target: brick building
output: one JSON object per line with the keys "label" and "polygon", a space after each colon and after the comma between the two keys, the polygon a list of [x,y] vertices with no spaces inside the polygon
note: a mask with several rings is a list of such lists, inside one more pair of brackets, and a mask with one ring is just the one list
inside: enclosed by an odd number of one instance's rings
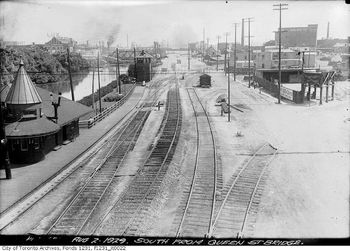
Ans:
{"label": "brick building", "polygon": [[[316,48],[317,46],[317,31],[318,25],[316,24],[310,24],[306,27],[296,27],[282,28],[281,36],[282,42],[282,46],[287,48],[292,47],[307,47]],[[279,43],[279,30],[275,32],[275,40],[277,46]]]}

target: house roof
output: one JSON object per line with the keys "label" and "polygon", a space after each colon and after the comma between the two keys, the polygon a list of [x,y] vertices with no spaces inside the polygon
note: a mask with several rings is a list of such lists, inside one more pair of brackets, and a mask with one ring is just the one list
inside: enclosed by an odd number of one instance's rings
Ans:
{"label": "house roof", "polygon": [[[61,126],[63,126],[93,111],[92,108],[86,106],[63,97],[61,97],[61,102],[59,107],[57,111],[58,115],[58,119],[57,123]],[[42,112],[48,117],[54,117],[54,107],[53,107],[50,95],[51,94],[48,90],[37,87],[39,93],[42,98]],[[53,93],[53,100],[56,101],[58,100],[58,95]]]}
{"label": "house roof", "polygon": [[7,138],[8,137],[28,137],[43,136],[55,133],[55,132],[59,131],[60,127],[55,123],[51,121],[45,117],[42,117],[42,118],[25,121],[19,122],[15,122],[5,126],[5,130]]}
{"label": "house roof", "polygon": [[63,44],[67,45],[72,43],[75,41],[71,38],[63,37],[53,37],[51,40],[46,43],[47,45],[56,44],[54,45],[59,44]]}
{"label": "house roof", "polygon": [[42,102],[41,98],[30,78],[24,68],[24,64],[22,60],[21,59],[20,64],[15,80],[7,94],[5,102],[8,104],[13,104],[17,105],[24,104],[37,104]]}
{"label": "house roof", "polygon": [[60,40],[55,37],[54,37],[49,41],[44,44],[52,45],[50,44],[63,44]]}

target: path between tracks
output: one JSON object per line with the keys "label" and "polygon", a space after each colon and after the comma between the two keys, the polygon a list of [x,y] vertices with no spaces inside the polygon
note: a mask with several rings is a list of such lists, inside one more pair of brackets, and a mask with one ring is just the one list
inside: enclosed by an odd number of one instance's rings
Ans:
{"label": "path between tracks", "polygon": [[126,114],[136,106],[143,96],[145,88],[140,86],[137,86],[132,94],[122,106],[106,118],[90,129],[80,129],[80,135],[74,141],[67,145],[62,146],[58,151],[52,151],[46,155],[45,159],[37,163],[19,168],[12,169],[12,180],[5,180],[5,174],[2,170],[0,174],[1,179],[0,184],[0,212],[2,212],[15,203],[24,196],[45,181],[86,150],[118,122],[122,120]]}

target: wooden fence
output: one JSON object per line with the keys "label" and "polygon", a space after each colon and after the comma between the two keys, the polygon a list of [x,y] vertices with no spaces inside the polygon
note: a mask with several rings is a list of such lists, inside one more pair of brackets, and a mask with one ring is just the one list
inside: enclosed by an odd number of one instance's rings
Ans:
{"label": "wooden fence", "polygon": [[90,128],[100,121],[107,117],[108,116],[117,109],[124,104],[133,91],[136,85],[137,84],[134,84],[123,98],[118,101],[112,105],[107,108],[103,109],[103,111],[95,116],[87,120],[85,120],[79,121],[79,128]]}
{"label": "wooden fence", "polygon": [[[303,103],[304,101],[304,92],[302,91],[298,91],[294,90],[281,86],[281,97],[287,99],[296,103]],[[262,78],[255,76],[254,81],[258,83],[260,87],[264,88],[265,91],[269,92],[272,96],[277,97],[278,97],[278,85],[272,82]]]}

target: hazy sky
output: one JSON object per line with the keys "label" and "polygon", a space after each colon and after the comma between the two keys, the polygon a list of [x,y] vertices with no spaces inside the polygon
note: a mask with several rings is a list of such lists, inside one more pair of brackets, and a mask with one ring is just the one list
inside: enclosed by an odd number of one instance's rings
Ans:
{"label": "hazy sky", "polygon": [[[154,41],[168,40],[170,45],[178,44],[201,40],[203,36],[203,30],[205,26],[205,36],[210,38],[210,43],[216,41],[219,34],[223,42],[225,32],[230,32],[229,41],[233,41],[234,28],[233,23],[237,22],[241,23],[241,19],[245,17],[255,17],[251,25],[252,45],[260,44],[274,38],[273,31],[277,30],[279,23],[279,12],[273,10],[273,4],[280,3],[276,1],[227,1],[181,1],[149,0],[129,1],[91,1],[87,0],[73,1],[60,0],[50,1],[44,1],[0,1],[1,21],[2,25],[0,33],[3,40],[43,43],[49,40],[50,33],[58,33],[62,36],[72,37],[79,42],[86,42],[86,40],[107,40],[109,36],[113,35],[115,39],[114,45],[126,46],[127,34],[130,42],[134,41],[138,44],[149,45]],[[282,27],[305,26],[309,24],[318,24],[318,38],[326,37],[327,22],[330,22],[330,37],[345,38],[350,35],[350,6],[345,4],[343,0],[337,1],[281,1],[288,4],[288,10],[282,11]],[[241,27],[238,27],[237,40],[240,41]]]}

